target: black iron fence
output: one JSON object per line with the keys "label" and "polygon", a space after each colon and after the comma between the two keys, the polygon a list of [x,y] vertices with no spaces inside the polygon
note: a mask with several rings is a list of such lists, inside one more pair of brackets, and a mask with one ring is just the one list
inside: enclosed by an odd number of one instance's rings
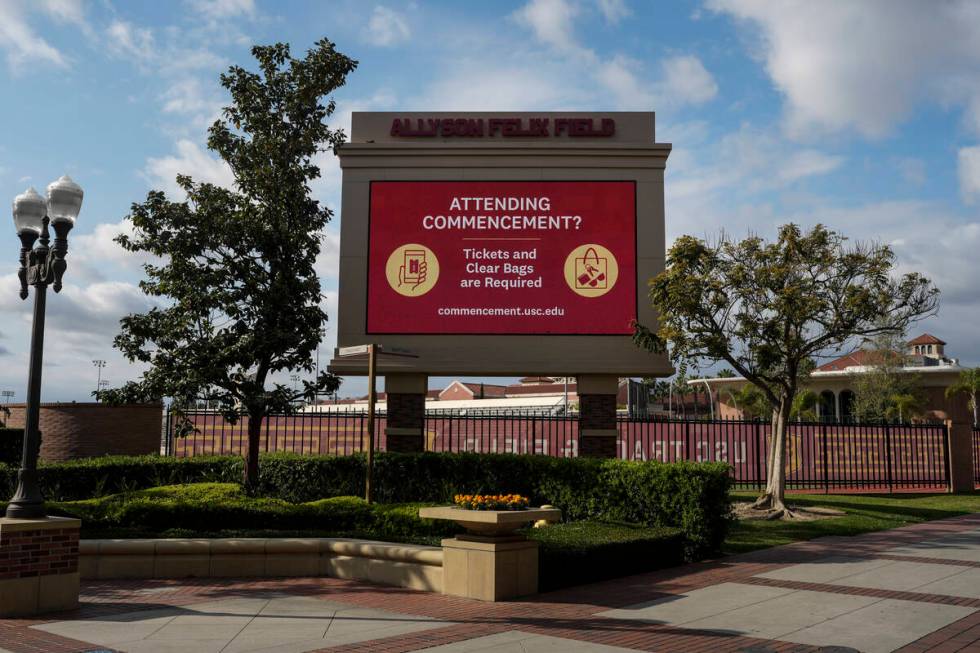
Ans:
{"label": "black iron fence", "polygon": [[[872,424],[797,422],[789,426],[786,466],[787,488],[825,491],[943,489],[948,486],[949,450],[945,424]],[[769,423],[751,420],[663,420],[618,418],[618,452],[621,459],[673,461],[715,461],[729,464],[735,483],[746,488],[765,485]],[[436,414],[426,415],[424,434],[425,450],[444,452],[510,453],[570,457],[578,456],[578,416],[528,413]],[[363,451],[367,444],[366,412],[315,412],[271,416],[263,422],[259,444],[262,452],[285,451],[307,454],[347,455]],[[175,436],[175,421],[169,414],[165,440],[166,453],[176,456],[243,454],[247,444],[247,418],[229,424],[219,414],[206,411],[184,413],[197,430],[183,438]],[[376,416],[376,450],[386,450],[385,413]],[[974,461],[980,450],[980,431],[974,430]]]}

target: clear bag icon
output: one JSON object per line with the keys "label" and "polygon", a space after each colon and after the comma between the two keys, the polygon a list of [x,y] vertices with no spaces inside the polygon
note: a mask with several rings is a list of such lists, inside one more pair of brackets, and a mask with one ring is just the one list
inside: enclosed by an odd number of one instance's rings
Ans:
{"label": "clear bag icon", "polygon": [[590,247],[586,251],[583,257],[575,258],[575,287],[579,289],[606,289],[608,280],[607,273],[608,260],[604,257],[599,257],[594,248]]}

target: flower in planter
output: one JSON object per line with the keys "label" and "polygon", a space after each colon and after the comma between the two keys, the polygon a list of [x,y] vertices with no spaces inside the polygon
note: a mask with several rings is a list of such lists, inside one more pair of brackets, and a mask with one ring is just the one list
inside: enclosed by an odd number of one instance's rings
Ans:
{"label": "flower in planter", "polygon": [[528,498],[517,494],[495,495],[465,495],[459,494],[454,496],[454,503],[461,508],[471,510],[522,510],[528,508],[529,504]]}

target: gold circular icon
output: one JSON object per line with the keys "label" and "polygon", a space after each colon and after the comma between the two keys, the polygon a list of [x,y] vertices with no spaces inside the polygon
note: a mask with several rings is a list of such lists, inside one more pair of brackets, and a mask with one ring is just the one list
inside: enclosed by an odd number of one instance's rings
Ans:
{"label": "gold circular icon", "polygon": [[404,296],[411,297],[417,297],[425,294],[433,288],[438,280],[440,270],[438,260],[432,250],[420,244],[410,243],[396,248],[389,257],[386,264],[386,278],[392,289]]}
{"label": "gold circular icon", "polygon": [[604,295],[612,289],[618,278],[618,264],[611,251],[599,244],[585,244],[576,248],[567,256],[564,267],[565,280],[572,291],[584,297],[598,297]]}

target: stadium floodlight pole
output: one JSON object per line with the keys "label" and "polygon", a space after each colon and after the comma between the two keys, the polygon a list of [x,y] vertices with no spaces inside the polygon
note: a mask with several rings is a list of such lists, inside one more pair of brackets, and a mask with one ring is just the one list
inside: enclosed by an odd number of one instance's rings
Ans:
{"label": "stadium floodlight pole", "polygon": [[93,365],[98,369],[97,382],[97,390],[102,390],[102,381],[101,377],[102,369],[106,366],[106,361],[97,359],[92,361]]}
{"label": "stadium floodlight pole", "polygon": [[4,404],[9,404],[10,400],[15,396],[15,392],[11,390],[3,390],[0,394],[4,399]]}
{"label": "stadium floodlight pole", "polygon": [[[63,275],[66,269],[67,237],[80,211],[84,191],[66,175],[48,185],[46,200],[32,188],[17,196],[13,203],[13,217],[17,234],[21,242],[19,277],[21,299],[27,299],[29,286],[34,286],[35,299],[30,353],[23,450],[16,491],[9,503],[6,512],[7,518],[45,518],[44,502],[37,480],[37,465],[41,441],[39,426],[39,415],[44,329],[47,286],[51,285],[56,293],[61,290]],[[55,233],[54,244],[50,245],[49,226]]]}

